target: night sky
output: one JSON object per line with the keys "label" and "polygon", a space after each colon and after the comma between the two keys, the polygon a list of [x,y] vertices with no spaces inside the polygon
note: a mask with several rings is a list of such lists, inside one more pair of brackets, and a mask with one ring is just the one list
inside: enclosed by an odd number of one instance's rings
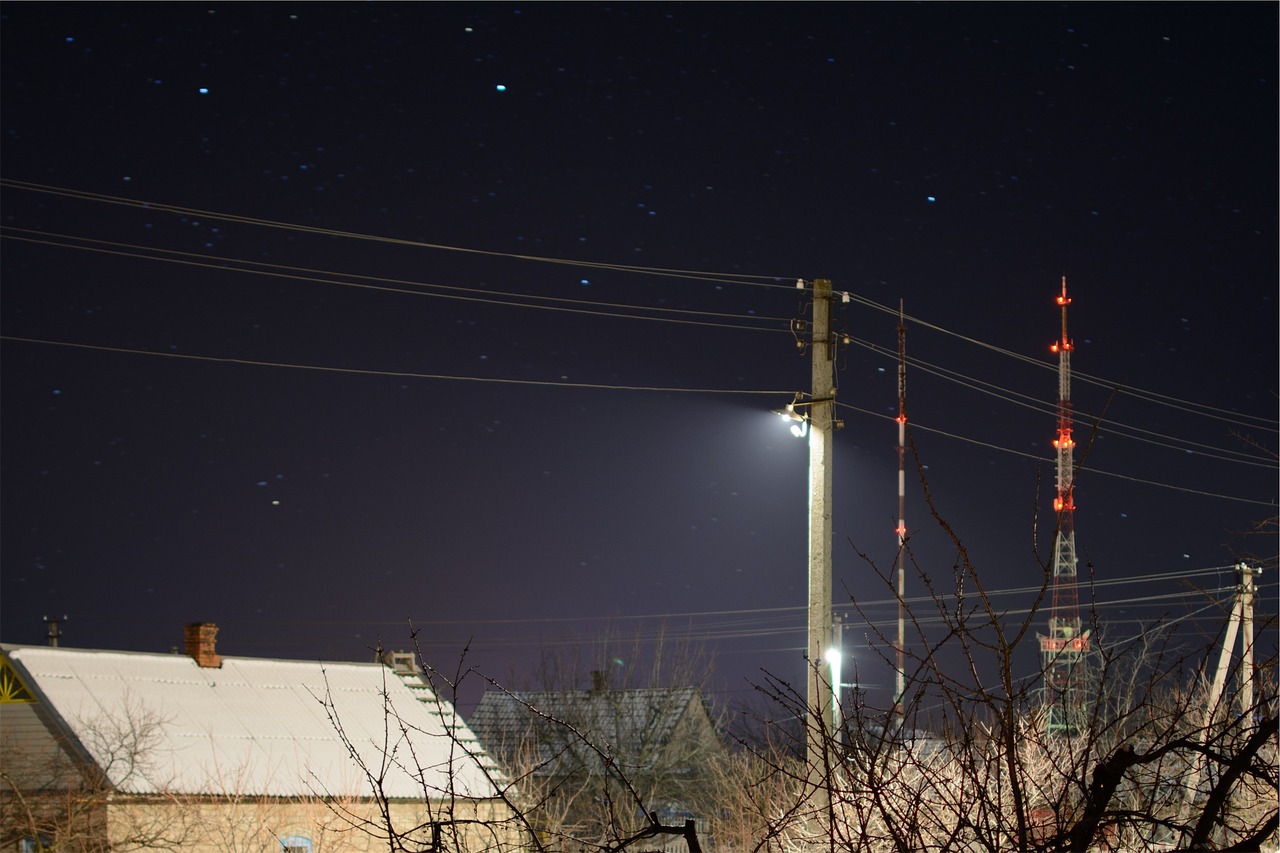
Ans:
{"label": "night sky", "polygon": [[[839,353],[834,515],[836,601],[864,684],[888,685],[893,675],[867,648],[864,622],[897,615],[866,557],[887,571],[897,551],[897,306],[905,304],[908,417],[933,502],[1012,617],[1033,601],[1050,548],[1059,281],[1068,277],[1078,449],[1077,544],[1102,620],[1120,637],[1167,614],[1209,643],[1241,554],[1276,555],[1274,535],[1242,535],[1277,512],[1277,8],[1275,4],[130,4],[6,3],[1,11],[3,160],[1,631],[6,642],[43,643],[46,616],[65,616],[64,645],[167,652],[190,621],[217,621],[222,654],[364,660],[376,644],[407,648],[409,619],[431,664],[450,670],[469,644],[467,663],[506,683],[527,677],[541,649],[611,633],[688,637],[715,653],[715,695],[734,703],[767,671],[801,683],[806,599],[807,450],[771,412],[810,383],[790,322],[810,316],[796,279],[828,278],[850,298],[834,314],[853,342]],[[912,462],[906,519],[919,568],[948,587],[957,550],[929,517]],[[1276,572],[1262,575],[1261,610],[1275,612]]]}

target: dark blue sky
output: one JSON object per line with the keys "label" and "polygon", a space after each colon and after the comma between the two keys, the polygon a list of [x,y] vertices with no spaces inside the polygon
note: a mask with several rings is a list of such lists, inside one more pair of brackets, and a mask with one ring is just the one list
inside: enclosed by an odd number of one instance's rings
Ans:
{"label": "dark blue sky", "polygon": [[[891,564],[896,520],[896,305],[906,300],[911,424],[936,506],[1011,610],[1028,606],[1039,579],[1032,525],[1051,504],[1058,280],[1069,277],[1079,439],[1106,410],[1078,481],[1077,541],[1105,617],[1122,633],[1141,621],[1199,610],[1210,598],[1187,589],[1228,587],[1237,554],[1276,551],[1273,535],[1252,542],[1238,534],[1276,513],[1277,345],[1276,7],[1271,4],[123,4],[7,4],[3,11],[3,289],[0,627],[7,642],[41,642],[45,615],[67,615],[67,645],[152,650],[178,645],[185,621],[217,621],[223,654],[362,659],[377,641],[403,647],[412,618],[429,659],[447,669],[470,640],[470,661],[500,680],[526,673],[541,641],[600,630],[689,633],[717,652],[717,687],[733,700],[765,669],[798,679],[804,626],[806,451],[769,413],[810,381],[788,326],[808,309],[793,280],[827,277],[852,298],[835,313],[856,342],[841,354],[835,509],[837,603],[888,597],[858,552]],[[947,578],[956,557],[912,481],[907,513],[922,571]],[[890,679],[867,653],[865,681]]]}

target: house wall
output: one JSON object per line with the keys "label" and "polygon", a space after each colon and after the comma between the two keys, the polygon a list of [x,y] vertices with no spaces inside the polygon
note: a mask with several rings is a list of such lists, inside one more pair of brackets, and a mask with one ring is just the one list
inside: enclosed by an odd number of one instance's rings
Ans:
{"label": "house wall", "polygon": [[0,703],[0,765],[6,776],[6,788],[16,786],[24,790],[61,788],[78,780],[80,775],[76,768],[76,754],[66,740],[56,735],[54,727],[39,704],[32,702]]}
{"label": "house wall", "polygon": [[[377,802],[369,800],[324,800],[320,799],[270,800],[244,797],[202,801],[162,798],[111,803],[107,807],[107,835],[113,848],[126,848],[150,837],[192,853],[224,853],[231,850],[280,851],[283,838],[310,840],[314,853],[371,853],[390,849],[384,821]],[[528,849],[509,809],[499,801],[468,801],[453,804],[452,818],[464,822],[454,830],[443,829],[443,849],[479,853],[483,851],[506,853]],[[443,805],[417,802],[390,802],[387,808],[396,831],[409,833],[402,841],[405,849],[430,849],[431,829],[412,830],[433,821],[450,817]],[[448,834],[457,831],[456,840]]]}
{"label": "house wall", "polygon": [[686,713],[681,716],[670,739],[667,753],[663,759],[674,764],[680,762],[697,765],[722,758],[728,753],[724,744],[713,724],[705,706],[699,701],[691,702]]}
{"label": "house wall", "polygon": [[[76,785],[17,792],[7,787],[0,792],[0,850],[15,849],[19,838],[44,836],[59,850],[92,851],[146,849],[179,849],[193,853],[225,853],[229,851],[281,851],[281,838],[298,837],[310,840],[313,852],[371,853],[390,849],[383,816],[376,802],[369,800],[279,799],[244,796],[213,799],[172,796],[118,798],[104,788]],[[387,806],[395,830],[406,833],[404,849],[430,849],[431,830],[411,831],[416,827],[451,818],[462,823],[454,830],[442,829],[443,849],[465,853],[513,853],[529,849],[512,811],[499,800],[454,802],[451,811],[441,803],[393,802]]]}

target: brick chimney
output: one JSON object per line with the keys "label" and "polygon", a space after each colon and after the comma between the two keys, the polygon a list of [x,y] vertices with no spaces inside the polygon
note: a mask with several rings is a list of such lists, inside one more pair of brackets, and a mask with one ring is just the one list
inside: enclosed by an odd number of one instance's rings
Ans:
{"label": "brick chimney", "polygon": [[216,651],[216,636],[219,629],[215,623],[207,622],[188,623],[184,628],[186,653],[194,659],[200,667],[221,668],[221,658]]}

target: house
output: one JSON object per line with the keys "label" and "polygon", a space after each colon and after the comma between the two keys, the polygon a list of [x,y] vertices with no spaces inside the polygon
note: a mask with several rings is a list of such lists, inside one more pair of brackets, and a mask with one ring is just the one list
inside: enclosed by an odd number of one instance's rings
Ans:
{"label": "house", "polygon": [[[601,843],[654,813],[663,824],[678,824],[693,818],[702,837],[706,838],[705,819],[714,805],[708,776],[713,765],[728,754],[701,693],[696,687],[623,689],[609,688],[602,673],[593,673],[593,687],[585,691],[518,692],[487,690],[467,722],[483,747],[521,791],[527,811],[538,816],[542,832],[587,843]],[[680,840],[671,849],[687,849]]]}
{"label": "house", "polygon": [[393,840],[411,849],[494,851],[517,849],[523,837],[500,792],[503,782],[459,716],[400,660],[399,672],[379,663],[325,662],[222,656],[216,650],[217,625],[197,622],[186,627],[186,654],[159,654],[0,644],[0,850],[113,850],[163,847],[201,853],[233,849],[278,850],[290,853],[400,849]]}

